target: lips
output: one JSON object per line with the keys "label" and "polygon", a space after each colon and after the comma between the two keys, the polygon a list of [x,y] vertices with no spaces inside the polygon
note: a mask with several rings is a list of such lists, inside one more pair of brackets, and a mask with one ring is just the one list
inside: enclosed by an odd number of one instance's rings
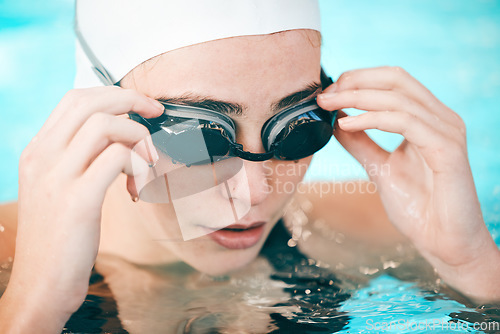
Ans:
{"label": "lips", "polygon": [[249,248],[257,244],[263,235],[265,223],[263,222],[258,222],[248,225],[236,224],[230,225],[222,229],[217,230],[209,234],[209,235],[215,242],[224,247],[228,249],[244,249]]}

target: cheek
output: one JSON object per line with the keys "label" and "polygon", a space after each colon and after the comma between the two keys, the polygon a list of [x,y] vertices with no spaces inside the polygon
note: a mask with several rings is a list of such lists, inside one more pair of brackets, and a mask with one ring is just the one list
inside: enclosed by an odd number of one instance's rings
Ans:
{"label": "cheek", "polygon": [[272,193],[279,196],[291,195],[294,193],[297,186],[302,180],[310,164],[312,157],[308,157],[297,161],[280,161],[276,160],[271,162],[266,166],[266,170]]}

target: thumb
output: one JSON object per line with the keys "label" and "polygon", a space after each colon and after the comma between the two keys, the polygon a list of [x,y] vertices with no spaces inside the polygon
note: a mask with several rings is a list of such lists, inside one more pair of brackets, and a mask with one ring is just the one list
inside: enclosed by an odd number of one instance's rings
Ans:
{"label": "thumb", "polygon": [[[390,153],[384,150],[367,135],[365,131],[348,132],[343,130],[337,122],[334,132],[334,135],[341,145],[362,165],[371,164],[381,165],[386,161]],[[338,118],[342,118],[347,116],[347,114],[339,109]]]}

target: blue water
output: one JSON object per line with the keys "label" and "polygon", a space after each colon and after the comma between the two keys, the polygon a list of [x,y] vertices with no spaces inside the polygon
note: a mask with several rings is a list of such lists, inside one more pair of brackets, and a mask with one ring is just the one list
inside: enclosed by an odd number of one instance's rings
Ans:
{"label": "blue water", "polygon": [[[486,222],[496,241],[500,246],[500,130],[500,11],[500,1],[421,0],[417,1],[385,0],[330,1],[322,0],[321,4],[323,25],[323,65],[334,79],[346,70],[383,65],[397,65],[404,68],[424,84],[442,101],[462,116],[467,125],[470,160]],[[73,2],[68,0],[27,1],[0,0],[0,202],[17,198],[17,162],[23,149],[38,130],[65,92],[71,88],[74,72],[74,39],[72,31]],[[353,316],[347,333],[370,332],[366,319],[377,321],[405,320],[418,322],[423,320],[448,321],[453,313],[470,310],[454,300],[430,298],[430,293],[413,284],[383,275],[371,281],[370,285],[360,290],[341,307]],[[333,139],[328,146],[317,155],[307,176],[308,180],[339,180],[366,177],[362,169]],[[402,139],[395,135],[371,131],[371,135],[385,148],[394,149]],[[341,165],[343,169],[323,167]]]}

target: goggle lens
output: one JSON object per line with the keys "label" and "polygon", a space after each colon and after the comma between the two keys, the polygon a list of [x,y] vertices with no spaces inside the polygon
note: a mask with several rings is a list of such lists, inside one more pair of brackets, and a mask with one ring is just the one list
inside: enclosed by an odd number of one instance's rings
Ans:
{"label": "goggle lens", "polygon": [[276,139],[277,152],[279,152],[278,158],[282,160],[298,160],[311,155],[323,148],[329,141],[333,132],[333,119],[336,119],[328,112],[320,109],[314,111],[308,112],[300,115],[288,121],[288,126],[280,133]]}

